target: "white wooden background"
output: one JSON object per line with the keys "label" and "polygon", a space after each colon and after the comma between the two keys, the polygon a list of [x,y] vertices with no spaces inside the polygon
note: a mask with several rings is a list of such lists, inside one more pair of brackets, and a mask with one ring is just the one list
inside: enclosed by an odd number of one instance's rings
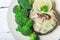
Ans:
{"label": "white wooden background", "polygon": [[15,40],[15,39],[11,33],[8,26],[7,21],[7,16],[8,12],[7,14],[9,6],[12,1],[13,0],[0,0],[0,7],[8,7],[6,8],[0,8],[0,40]]}

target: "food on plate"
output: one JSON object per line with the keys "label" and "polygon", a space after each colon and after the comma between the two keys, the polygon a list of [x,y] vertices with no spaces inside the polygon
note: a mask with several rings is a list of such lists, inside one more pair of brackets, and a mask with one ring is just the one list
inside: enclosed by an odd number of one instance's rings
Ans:
{"label": "food on plate", "polygon": [[52,4],[51,0],[36,0],[35,2],[34,0],[33,7],[34,11],[38,13],[44,12],[44,13],[51,10],[52,8]]}
{"label": "food on plate", "polygon": [[26,9],[31,9],[31,4],[30,6],[29,0],[18,0],[19,5],[23,8]]}
{"label": "food on plate", "polygon": [[40,13],[42,14],[35,13],[35,12],[31,10],[30,13],[30,17],[34,22],[33,29],[37,32],[42,33],[40,34],[44,34],[48,33],[48,32],[53,30],[56,26],[56,15],[54,11],[52,10],[46,13]]}
{"label": "food on plate", "polygon": [[[22,34],[27,36],[27,34],[28,36],[31,32],[32,34],[31,27],[33,23],[33,22],[29,17],[28,19],[28,14],[27,10],[23,9],[21,9],[19,13],[15,14],[15,19],[16,23],[20,26],[17,27],[17,31],[21,32]],[[29,31],[30,31],[30,32],[29,33]]]}
{"label": "food on plate", "polygon": [[37,40],[38,36],[36,32],[43,34],[47,34],[47,33],[52,31],[56,26],[56,20],[57,18],[56,13],[52,8],[52,4],[51,0],[18,0],[18,4],[14,6],[13,11],[13,12],[15,15],[15,20],[17,24],[17,26],[16,31],[21,32],[21,34],[25,36],[29,36],[30,40]]}
{"label": "food on plate", "polygon": [[33,33],[29,36],[30,40],[37,40],[38,38],[38,36],[34,33]]}
{"label": "food on plate", "polygon": [[13,9],[13,12],[16,14],[20,12],[21,8],[19,5],[15,5]]}

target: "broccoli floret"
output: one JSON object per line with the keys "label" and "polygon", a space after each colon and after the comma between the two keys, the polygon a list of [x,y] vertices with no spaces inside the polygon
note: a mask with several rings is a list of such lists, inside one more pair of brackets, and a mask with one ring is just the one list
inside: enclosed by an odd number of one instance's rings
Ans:
{"label": "broccoli floret", "polygon": [[33,23],[33,21],[32,20],[28,18],[28,21],[27,21],[25,26],[28,27],[32,27]]}
{"label": "broccoli floret", "polygon": [[[13,8],[14,11],[12,12],[16,13],[16,15],[15,16],[15,20],[18,25],[19,25],[16,30],[20,32],[24,35],[26,36],[32,33],[31,26],[33,25],[33,21],[29,18],[28,17],[28,11],[25,9],[20,9],[20,11],[18,10],[18,6],[13,7],[16,8],[14,9]],[[16,9],[16,12],[15,11],[15,9]]]}
{"label": "broccoli floret", "polygon": [[37,40],[37,35],[34,33],[33,33],[29,36],[30,38],[30,40]]}
{"label": "broccoli floret", "polygon": [[24,9],[31,9],[31,5],[29,4],[29,0],[18,0],[19,5]]}
{"label": "broccoli floret", "polygon": [[32,30],[28,27],[24,26],[26,27],[22,27],[21,33],[25,35],[26,36],[31,34],[32,32]]}
{"label": "broccoli floret", "polygon": [[31,34],[32,32],[32,31],[29,27],[23,26],[25,27],[18,26],[18,28],[16,30],[20,32],[25,36],[27,36]]}
{"label": "broccoli floret", "polygon": [[27,20],[28,21],[27,17],[28,15],[28,14],[27,10],[23,9],[21,9],[19,13],[15,15],[15,20],[17,24],[21,26],[25,24]]}
{"label": "broccoli floret", "polygon": [[31,28],[33,24],[32,20],[30,18],[26,23],[26,24],[21,27],[22,26],[18,26],[16,30],[20,32],[24,35],[27,36],[31,34],[32,32]]}
{"label": "broccoli floret", "polygon": [[16,14],[20,12],[21,8],[19,5],[15,5],[13,9],[13,12]]}
{"label": "broccoli floret", "polygon": [[[29,18],[29,10],[31,9],[31,6],[30,3],[32,3],[31,0],[30,1],[29,0],[18,0],[19,5],[17,5],[13,8],[13,11],[15,13],[15,20],[18,25],[18,27],[16,28],[16,31],[18,31],[21,32],[23,35],[27,36],[31,34],[33,30],[31,30],[33,24],[33,21]],[[29,2],[30,2],[30,3]]]}

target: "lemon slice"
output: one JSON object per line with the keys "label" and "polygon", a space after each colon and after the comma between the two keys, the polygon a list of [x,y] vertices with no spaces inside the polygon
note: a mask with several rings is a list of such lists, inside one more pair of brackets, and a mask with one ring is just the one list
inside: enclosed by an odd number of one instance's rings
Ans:
{"label": "lemon slice", "polygon": [[[49,12],[52,8],[52,4],[51,0],[36,0],[33,4],[33,8],[35,12],[39,13],[43,12],[41,13],[44,13],[44,11],[41,11],[41,7],[45,5],[48,7],[48,10]],[[46,7],[45,6],[45,8],[46,8]]]}

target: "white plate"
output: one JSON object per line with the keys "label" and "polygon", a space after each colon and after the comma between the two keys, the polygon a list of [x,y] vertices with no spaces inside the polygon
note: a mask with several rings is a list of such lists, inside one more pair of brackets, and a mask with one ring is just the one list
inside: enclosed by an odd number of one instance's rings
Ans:
{"label": "white plate", "polygon": [[[9,8],[8,17],[8,24],[11,31],[13,35],[16,39],[17,40],[29,40],[28,35],[27,37],[22,35],[21,33],[16,31],[16,29],[17,25],[15,21],[15,16],[14,18],[15,14],[14,16],[12,9],[13,11],[13,8],[17,3],[18,5],[17,0],[12,0],[13,2],[11,4]],[[40,40],[58,40],[60,37],[60,26],[56,26],[58,27],[51,33],[46,35],[41,36],[40,34],[39,38],[40,36]],[[60,12],[60,0],[56,0],[56,9],[58,12],[59,14]]]}

